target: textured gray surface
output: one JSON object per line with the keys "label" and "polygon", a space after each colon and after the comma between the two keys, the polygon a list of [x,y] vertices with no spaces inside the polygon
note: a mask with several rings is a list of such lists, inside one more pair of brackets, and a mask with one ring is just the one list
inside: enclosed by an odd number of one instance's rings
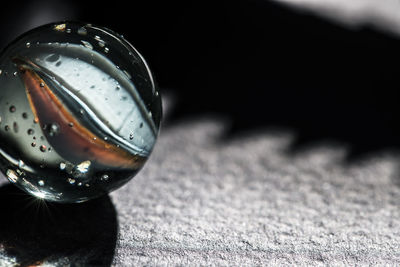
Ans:
{"label": "textured gray surface", "polygon": [[42,206],[44,218],[24,217],[28,204],[33,211],[38,208],[30,202],[23,202],[26,196],[9,197],[2,194],[7,193],[13,195],[12,187],[2,187],[0,238],[0,267],[21,261],[26,265],[41,261],[46,266],[63,266],[72,262],[83,265],[106,265],[125,266],[148,265],[294,265],[400,265],[400,195],[399,154],[382,151],[366,156],[356,162],[347,162],[347,147],[339,144],[315,144],[295,153],[288,148],[296,136],[288,131],[260,130],[227,140],[222,136],[229,123],[214,117],[192,119],[164,127],[154,153],[142,172],[124,187],[112,193],[110,198],[70,207],[58,206]]}
{"label": "textured gray surface", "polygon": [[286,152],[293,136],[286,132],[266,130],[247,134],[233,140],[225,141],[220,138],[226,125],[223,121],[209,118],[193,120],[163,129],[158,145],[146,167],[132,182],[111,195],[116,208],[120,227],[114,260],[115,265],[159,264],[228,265],[293,264],[303,265],[330,264],[346,265],[361,264],[400,265],[400,195],[398,167],[399,159],[396,155],[384,152],[371,155],[355,163],[346,164],[346,147],[338,145],[319,144],[294,154]]}
{"label": "textured gray surface", "polygon": [[378,1],[372,0],[303,0],[274,0],[278,2],[284,3],[302,10],[310,11],[316,14],[331,19],[343,25],[355,27],[371,26],[377,29],[400,35],[400,16],[398,15],[400,11],[400,2],[397,0],[382,0]]}

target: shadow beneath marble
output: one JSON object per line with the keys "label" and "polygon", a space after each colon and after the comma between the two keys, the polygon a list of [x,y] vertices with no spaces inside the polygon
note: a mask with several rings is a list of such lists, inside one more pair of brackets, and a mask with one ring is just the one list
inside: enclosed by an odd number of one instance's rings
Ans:
{"label": "shadow beneath marble", "polygon": [[109,197],[107,196],[81,204],[60,204],[44,202],[28,195],[11,184],[0,187],[0,255],[5,254],[5,260],[14,261],[19,266],[39,265],[43,262],[48,262],[56,265],[81,266],[110,266],[113,258],[116,244],[118,227],[115,209]]}

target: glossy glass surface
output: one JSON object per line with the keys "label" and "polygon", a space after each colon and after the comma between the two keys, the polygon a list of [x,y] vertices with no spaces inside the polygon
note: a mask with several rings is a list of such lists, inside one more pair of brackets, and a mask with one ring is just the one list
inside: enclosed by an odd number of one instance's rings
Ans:
{"label": "glossy glass surface", "polygon": [[0,58],[0,170],[10,181],[31,194],[43,199],[62,202],[81,202],[104,194],[123,185],[139,171],[150,155],[158,135],[162,110],[160,95],[147,64],[135,48],[122,37],[108,29],[86,24],[71,22],[62,22],[43,26],[28,32],[16,40],[3,51]]}

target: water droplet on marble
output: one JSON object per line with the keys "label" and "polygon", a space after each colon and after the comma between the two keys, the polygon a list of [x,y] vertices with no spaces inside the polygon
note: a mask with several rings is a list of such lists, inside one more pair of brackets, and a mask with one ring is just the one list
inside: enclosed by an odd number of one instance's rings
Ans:
{"label": "water droplet on marble", "polygon": [[81,162],[78,166],[77,164],[76,169],[80,174],[84,174],[87,173],[90,167],[91,163],[92,162],[88,160],[83,162]]}
{"label": "water droplet on marble", "polygon": [[19,127],[16,121],[15,123],[14,121],[13,125],[13,129],[15,133],[18,133],[19,129]]}
{"label": "water droplet on marble", "polygon": [[25,165],[25,163],[21,160],[19,160],[18,163],[19,168],[23,168]]}
{"label": "water droplet on marble", "polygon": [[61,31],[61,32],[65,31],[66,25],[64,22],[63,24],[59,24],[54,26],[54,29],[57,31]]}
{"label": "water droplet on marble", "polygon": [[87,31],[85,27],[80,27],[82,28],[79,28],[77,32],[79,35],[83,35],[83,36],[87,35]]}
{"label": "water droplet on marble", "polygon": [[47,130],[50,137],[53,137],[59,134],[60,130],[60,128],[58,124],[57,123],[53,123],[51,124],[47,127]]}
{"label": "water droplet on marble", "polygon": [[[46,57],[46,58],[45,60],[49,62],[56,62],[60,59],[60,55],[56,54],[51,54],[50,56]],[[51,78],[54,79],[54,77]]]}
{"label": "water droplet on marble", "polygon": [[12,182],[15,183],[17,182],[19,177],[18,177],[17,173],[13,170],[12,169],[8,169],[6,173],[7,178]]}
{"label": "water droplet on marble", "polygon": [[105,47],[105,42],[101,40],[98,42],[99,47],[100,46],[101,47]]}
{"label": "water droplet on marble", "polygon": [[81,40],[82,44],[87,48],[92,50],[93,49],[93,45],[92,47],[91,43],[87,42],[88,41]]}
{"label": "water droplet on marble", "polygon": [[59,166],[60,170],[64,170],[66,168],[66,164],[62,162],[62,163],[59,164]]}

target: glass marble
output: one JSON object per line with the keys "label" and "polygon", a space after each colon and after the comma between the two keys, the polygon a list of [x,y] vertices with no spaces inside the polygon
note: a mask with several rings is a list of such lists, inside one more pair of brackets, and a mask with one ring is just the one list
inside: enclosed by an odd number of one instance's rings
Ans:
{"label": "glass marble", "polygon": [[73,22],[62,22],[44,25],[25,33],[10,44],[0,55],[0,170],[11,182],[34,196],[47,200],[61,202],[82,202],[105,194],[121,186],[131,179],[142,167],[151,154],[158,135],[162,111],[160,94],[147,64],[144,59],[134,47],[120,35],[108,29],[89,24]]}

